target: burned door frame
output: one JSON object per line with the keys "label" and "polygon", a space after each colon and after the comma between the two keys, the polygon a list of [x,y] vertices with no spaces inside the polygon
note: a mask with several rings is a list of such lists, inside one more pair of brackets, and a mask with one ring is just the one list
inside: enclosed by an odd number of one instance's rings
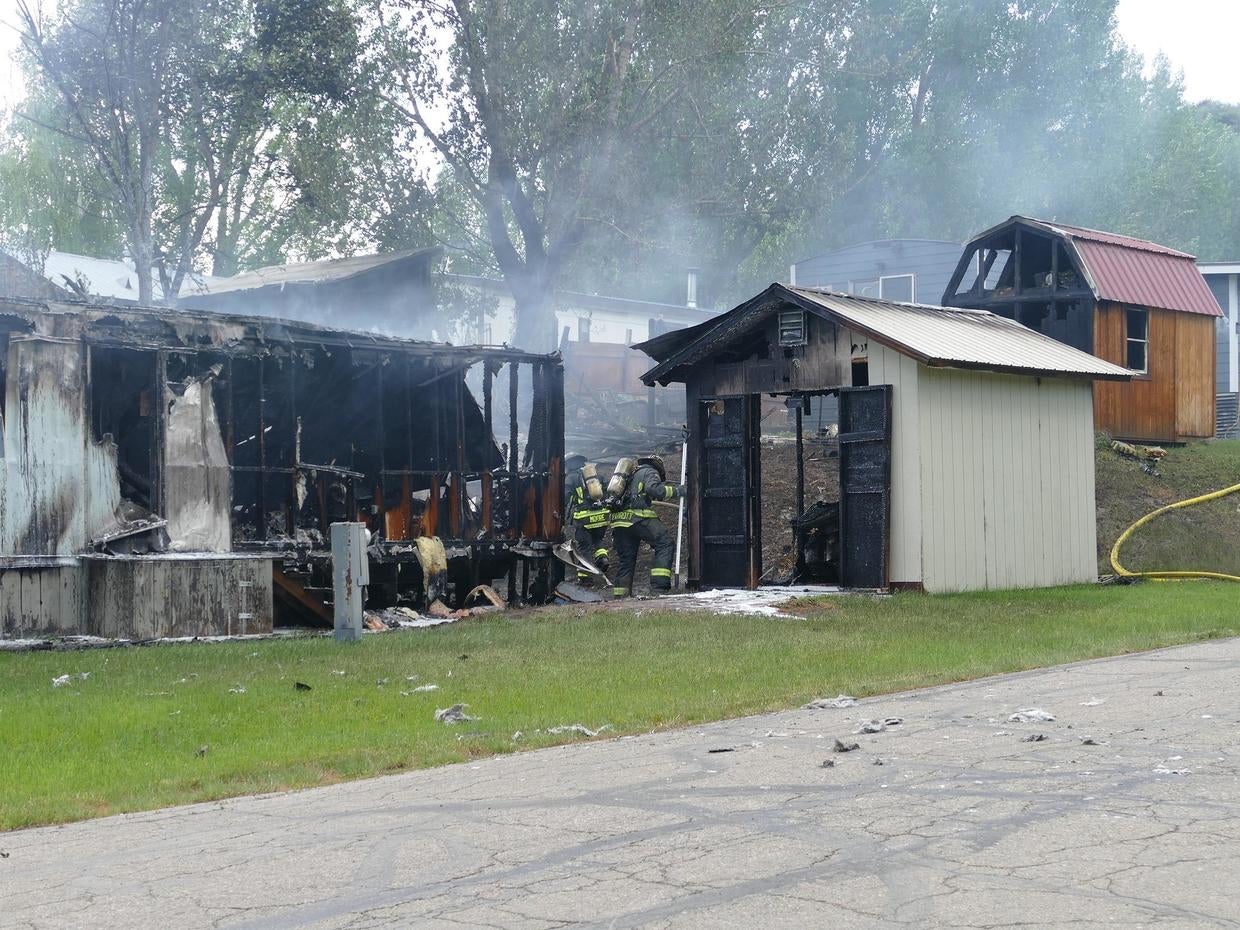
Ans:
{"label": "burned door frame", "polygon": [[[165,464],[164,431],[168,400],[167,379],[167,350],[145,341],[127,341],[119,334],[102,334],[90,333],[83,340],[85,367],[83,400],[92,435],[99,442],[103,433],[115,432],[102,429],[98,414],[99,390],[95,383],[100,353],[118,358],[130,356],[150,365],[151,412],[146,426],[148,451],[147,474],[140,477],[149,482],[147,506],[152,513],[161,514],[164,502]],[[119,447],[124,437],[120,435],[113,435],[113,442]]]}
{"label": "burned door frame", "polygon": [[[689,425],[694,439],[688,446],[694,453],[690,468],[693,479],[690,513],[694,546],[694,562],[690,585],[697,587],[743,585],[750,588],[758,587],[761,574],[761,522],[759,489],[761,480],[760,447],[761,396],[756,394],[721,394],[697,397],[692,400],[695,412]],[[743,536],[745,576],[734,581],[707,580],[705,565],[707,538],[704,526],[704,509],[709,490],[704,485],[705,465],[703,458],[708,447],[705,426],[706,408],[719,402],[740,404],[741,434],[735,446],[741,450],[743,479],[739,488],[745,525]]]}
{"label": "burned door frame", "polygon": [[[840,529],[840,586],[848,588],[885,589],[889,588],[892,425],[892,385],[884,384],[862,387],[841,387],[839,395]],[[875,521],[880,535],[874,539]]]}

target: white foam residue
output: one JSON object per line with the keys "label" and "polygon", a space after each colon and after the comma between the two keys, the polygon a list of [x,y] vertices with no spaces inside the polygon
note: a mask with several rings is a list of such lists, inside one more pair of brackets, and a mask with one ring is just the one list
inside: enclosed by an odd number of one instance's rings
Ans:
{"label": "white foam residue", "polygon": [[793,586],[752,589],[717,589],[683,594],[667,595],[661,598],[659,602],[689,606],[722,614],[760,616],[794,619],[794,615],[785,613],[778,608],[792,598],[839,593],[839,588],[831,586]]}

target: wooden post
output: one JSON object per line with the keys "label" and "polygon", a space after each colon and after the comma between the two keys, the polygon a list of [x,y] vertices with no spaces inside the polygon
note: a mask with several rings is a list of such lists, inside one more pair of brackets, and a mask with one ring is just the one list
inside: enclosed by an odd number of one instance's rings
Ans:
{"label": "wooden post", "polygon": [[803,409],[805,397],[798,397],[798,403],[795,413],[796,454],[796,514],[794,526],[794,550],[796,554],[796,567],[799,575],[804,564],[800,521],[805,511],[805,501],[804,488],[805,482],[804,459],[803,430]]}
{"label": "wooden post", "polygon": [[1014,267],[1014,288],[1013,292],[1015,296],[1020,296],[1022,288],[1022,229],[1018,226],[1015,231],[1014,238],[1014,251],[1013,255]]}
{"label": "wooden post", "polygon": [[[518,362],[514,360],[509,363],[509,439],[508,482],[510,498],[510,523],[509,536],[513,539],[520,539],[520,483],[518,475],[518,455],[517,451],[518,433],[517,405],[518,399]],[[508,604],[517,603],[517,561],[524,563],[524,559],[510,552],[510,567],[508,577]]]}
{"label": "wooden post", "polygon": [[518,362],[514,360],[509,364],[509,460],[508,465],[510,488],[510,516],[511,522],[510,537],[519,539],[521,530],[519,466],[518,451],[518,415],[519,369]]}
{"label": "wooden post", "polygon": [[[673,589],[678,591],[681,587],[681,560],[685,510],[685,498],[683,493],[679,499],[674,565]],[[686,440],[682,445],[680,484],[681,488],[685,488],[687,477],[688,444]]]}
{"label": "wooden post", "polygon": [[258,383],[258,408],[259,418],[257,435],[259,458],[258,478],[259,538],[265,541],[268,537],[266,489],[266,429],[265,364],[266,356],[261,356],[256,359]]}

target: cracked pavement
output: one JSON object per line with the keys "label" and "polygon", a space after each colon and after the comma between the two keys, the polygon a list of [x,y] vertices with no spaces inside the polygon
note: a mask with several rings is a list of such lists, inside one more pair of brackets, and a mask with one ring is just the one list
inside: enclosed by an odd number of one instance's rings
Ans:
{"label": "cracked pavement", "polygon": [[[294,793],[239,799],[0,835],[0,928],[319,928],[723,928],[1240,927],[1240,780],[1240,640],[1226,640],[868,699],[849,709],[788,711],[655,734],[573,745]],[[1008,715],[1027,707],[1044,708],[1058,717],[1051,723],[1011,723]],[[902,716],[904,724],[874,735],[854,734],[862,720]],[[836,736],[861,743],[858,752],[832,753]]]}

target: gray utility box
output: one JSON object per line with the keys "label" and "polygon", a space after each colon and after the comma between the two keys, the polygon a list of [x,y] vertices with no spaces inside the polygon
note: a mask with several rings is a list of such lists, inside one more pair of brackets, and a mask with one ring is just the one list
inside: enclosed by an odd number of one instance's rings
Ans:
{"label": "gray utility box", "polygon": [[333,564],[334,633],[337,642],[358,641],[362,632],[366,587],[369,583],[367,548],[369,533],[363,523],[332,523],[330,529],[330,536]]}

